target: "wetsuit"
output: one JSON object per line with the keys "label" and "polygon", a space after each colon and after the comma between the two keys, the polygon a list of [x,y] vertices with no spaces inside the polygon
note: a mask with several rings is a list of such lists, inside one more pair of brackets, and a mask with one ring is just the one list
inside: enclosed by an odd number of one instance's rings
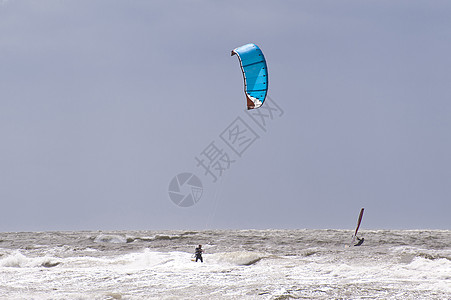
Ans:
{"label": "wetsuit", "polygon": [[195,248],[195,251],[196,263],[199,259],[202,263],[203,261],[202,254],[203,250],[202,249],[198,247],[199,248]]}
{"label": "wetsuit", "polygon": [[364,240],[364,238],[358,239],[360,238],[357,238],[358,242],[358,243],[353,246],[359,246],[363,244]]}

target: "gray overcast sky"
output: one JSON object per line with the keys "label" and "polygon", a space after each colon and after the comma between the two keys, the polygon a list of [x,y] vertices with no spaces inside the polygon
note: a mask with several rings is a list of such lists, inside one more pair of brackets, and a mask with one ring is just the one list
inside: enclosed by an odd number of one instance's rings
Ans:
{"label": "gray overcast sky", "polygon": [[[362,229],[409,229],[426,228],[451,229],[451,1],[93,1],[0,1],[0,231],[131,229],[298,228],[354,228],[360,208],[366,207]],[[283,110],[283,115],[273,119],[265,132],[254,126],[259,137],[241,157],[229,155],[235,160],[215,184],[196,163],[195,159],[212,142],[229,152],[221,141],[220,134],[239,116],[248,126],[255,125],[246,113],[242,77],[237,58],[229,56],[232,49],[250,42],[258,44],[266,56],[269,72],[269,95]],[[173,176],[183,172],[193,172],[200,178],[205,189],[201,200],[192,207],[180,208],[169,199],[168,186]]]}

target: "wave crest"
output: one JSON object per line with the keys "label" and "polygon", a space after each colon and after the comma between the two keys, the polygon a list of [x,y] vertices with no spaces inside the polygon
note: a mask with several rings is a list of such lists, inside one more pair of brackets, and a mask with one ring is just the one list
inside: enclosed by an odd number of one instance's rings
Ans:
{"label": "wave crest", "polygon": [[0,259],[0,266],[3,267],[24,268],[29,267],[44,267],[48,268],[58,266],[61,262],[54,258],[43,256],[45,257],[39,257],[31,258],[24,255],[19,252],[16,252]]}
{"label": "wave crest", "polygon": [[220,253],[212,254],[211,257],[218,262],[224,262],[236,265],[249,266],[254,264],[258,262],[266,256],[266,255],[257,252],[235,251],[237,252],[232,252]]}

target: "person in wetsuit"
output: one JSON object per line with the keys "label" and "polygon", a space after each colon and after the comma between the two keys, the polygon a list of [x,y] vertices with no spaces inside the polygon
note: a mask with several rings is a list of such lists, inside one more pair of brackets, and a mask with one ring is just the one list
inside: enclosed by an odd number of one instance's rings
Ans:
{"label": "person in wetsuit", "polygon": [[364,238],[361,238],[361,239],[357,237],[356,238],[358,241],[358,243],[353,246],[359,246],[363,244],[364,240]]}
{"label": "person in wetsuit", "polygon": [[195,249],[195,253],[196,263],[199,259],[202,263],[203,262],[202,253],[203,253],[202,246],[203,245],[198,245],[197,249],[196,247]]}

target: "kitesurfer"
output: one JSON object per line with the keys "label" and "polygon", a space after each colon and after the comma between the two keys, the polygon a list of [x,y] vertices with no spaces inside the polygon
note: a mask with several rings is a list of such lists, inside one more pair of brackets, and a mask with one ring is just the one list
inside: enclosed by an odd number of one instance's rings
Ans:
{"label": "kitesurfer", "polygon": [[364,238],[361,238],[361,239],[357,237],[356,238],[358,241],[358,243],[353,246],[359,246],[363,244],[364,240]]}
{"label": "kitesurfer", "polygon": [[195,255],[196,263],[199,259],[202,263],[203,261],[202,254],[203,252],[202,245],[198,245],[197,249],[196,247],[195,250]]}

